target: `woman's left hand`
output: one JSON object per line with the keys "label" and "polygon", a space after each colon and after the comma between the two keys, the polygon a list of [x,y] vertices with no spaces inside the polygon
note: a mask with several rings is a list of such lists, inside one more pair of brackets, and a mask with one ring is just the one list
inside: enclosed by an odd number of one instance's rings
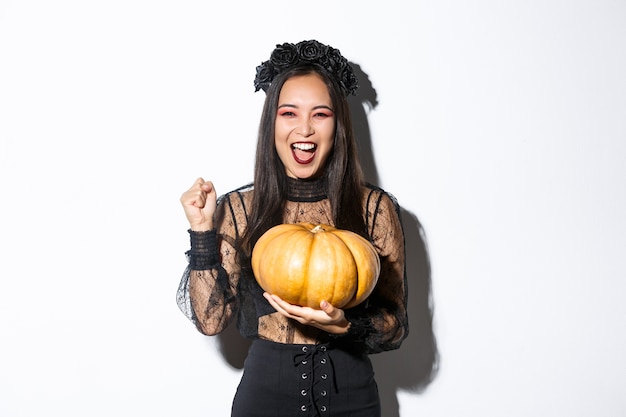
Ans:
{"label": "woman's left hand", "polygon": [[320,304],[320,309],[315,309],[291,304],[283,300],[276,295],[265,292],[264,296],[268,301],[278,312],[284,316],[295,320],[302,324],[313,326],[325,331],[329,333],[338,334],[346,333],[350,325],[346,318],[342,309],[333,306],[324,300]]}

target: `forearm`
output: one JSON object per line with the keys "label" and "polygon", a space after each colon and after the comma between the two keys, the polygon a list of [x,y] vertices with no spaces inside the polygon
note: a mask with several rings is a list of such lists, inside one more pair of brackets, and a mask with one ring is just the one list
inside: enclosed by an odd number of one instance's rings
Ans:
{"label": "forearm", "polygon": [[189,264],[187,268],[179,292],[179,298],[185,300],[190,310],[187,315],[201,332],[208,335],[213,335],[222,331],[229,323],[233,314],[235,285],[231,281],[228,273],[220,262],[219,241],[216,231],[197,232],[189,230],[191,248],[186,253]]}

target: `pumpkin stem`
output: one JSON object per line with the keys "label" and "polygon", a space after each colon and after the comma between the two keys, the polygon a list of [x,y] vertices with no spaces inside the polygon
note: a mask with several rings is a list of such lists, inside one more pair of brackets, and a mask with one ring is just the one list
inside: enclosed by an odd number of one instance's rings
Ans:
{"label": "pumpkin stem", "polygon": [[316,225],[312,230],[311,228],[311,232],[314,233],[324,232],[325,231],[321,225]]}

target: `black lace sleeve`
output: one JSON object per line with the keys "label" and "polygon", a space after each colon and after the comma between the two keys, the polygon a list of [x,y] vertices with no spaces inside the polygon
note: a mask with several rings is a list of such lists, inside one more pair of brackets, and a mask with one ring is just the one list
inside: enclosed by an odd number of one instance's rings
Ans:
{"label": "black lace sleeve", "polygon": [[393,196],[379,189],[373,189],[369,194],[366,202],[367,210],[367,224],[371,239],[379,254],[381,261],[381,271],[376,288],[368,299],[360,305],[345,311],[346,317],[351,324],[347,334],[332,337],[339,342],[347,342],[361,344],[368,353],[376,353],[399,348],[402,342],[408,334],[407,295],[407,280],[405,268],[405,241],[398,203]]}
{"label": "black lace sleeve", "polygon": [[237,262],[236,242],[238,235],[238,217],[233,211],[230,196],[226,195],[219,200],[215,218],[216,230],[205,232],[196,232],[190,231],[190,250],[186,252],[188,264],[184,272],[177,291],[177,303],[182,312],[192,321],[200,332],[209,335],[213,335],[219,333],[226,328],[237,312],[238,305],[236,296],[240,274],[240,268]]}

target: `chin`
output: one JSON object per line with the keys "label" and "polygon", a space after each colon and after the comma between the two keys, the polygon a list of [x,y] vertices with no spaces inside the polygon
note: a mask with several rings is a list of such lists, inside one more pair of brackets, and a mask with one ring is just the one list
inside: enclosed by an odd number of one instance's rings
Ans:
{"label": "chin", "polygon": [[298,179],[312,179],[318,176],[318,170],[316,169],[295,169],[297,170],[292,170],[291,172],[294,177]]}

